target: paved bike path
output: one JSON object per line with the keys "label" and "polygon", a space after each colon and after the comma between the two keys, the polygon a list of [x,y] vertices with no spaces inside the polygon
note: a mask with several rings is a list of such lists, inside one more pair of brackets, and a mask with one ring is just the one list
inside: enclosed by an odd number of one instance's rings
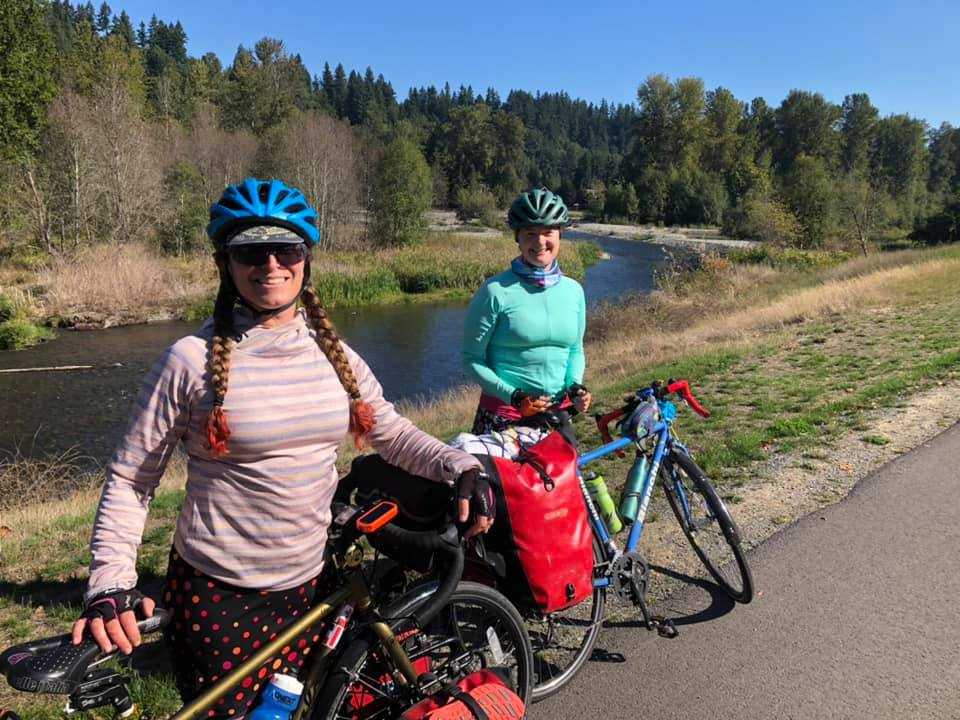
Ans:
{"label": "paved bike path", "polygon": [[748,555],[760,596],[747,606],[734,606],[700,584],[678,593],[659,610],[676,619],[680,636],[670,641],[627,622],[605,627],[597,645],[601,650],[565,690],[529,710],[529,720],[605,718],[665,719],[670,718],[861,718],[960,719],[960,426],[956,425],[862,480],[844,501],[813,513],[764,542]]}

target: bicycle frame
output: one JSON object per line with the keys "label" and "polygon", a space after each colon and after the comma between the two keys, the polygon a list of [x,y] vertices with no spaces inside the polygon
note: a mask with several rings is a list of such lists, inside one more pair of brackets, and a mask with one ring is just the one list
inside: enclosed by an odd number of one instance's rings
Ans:
{"label": "bicycle frame", "polygon": [[[591,520],[596,533],[608,555],[607,560],[613,560],[624,552],[634,552],[638,546],[642,535],[645,516],[661,466],[665,460],[669,465],[669,453],[675,445],[683,448],[671,430],[672,421],[662,419],[652,428],[651,438],[656,438],[656,442],[647,472],[644,478],[637,517],[632,524],[625,544],[622,550],[617,547],[606,526],[596,509],[588,491],[582,486],[582,493],[590,511]],[[622,437],[581,455],[578,460],[578,471],[587,464],[637,443],[632,437]],[[682,485],[674,485],[689,521],[689,508]],[[609,577],[594,579],[594,587],[608,586],[610,581]]]}
{"label": "bicycle frame", "polygon": [[[372,609],[375,604],[360,567],[362,552],[348,553],[344,563],[346,584],[333,592],[246,660],[217,681],[199,696],[181,708],[170,720],[197,720],[205,715],[226,692],[273,657],[280,655],[283,648],[311,627],[317,627],[335,611],[350,603],[361,613]],[[380,619],[369,625],[400,672],[398,683],[416,685],[417,672],[386,621]],[[310,672],[304,680],[305,693],[318,692],[321,688],[320,681],[328,669],[337,645],[330,646],[320,643],[315,649],[321,656],[314,659]],[[315,698],[305,697],[291,719],[299,720]]]}
{"label": "bicycle frame", "polygon": [[[674,447],[687,451],[672,429],[673,418],[661,416],[642,441],[631,435],[611,440],[605,424],[611,419],[624,415],[627,407],[598,419],[602,436],[608,441],[600,447],[582,454],[578,457],[578,473],[581,483],[581,489],[595,532],[603,547],[606,561],[611,565],[626,553],[635,553],[641,539],[646,512],[661,466],[665,464],[672,477],[673,471],[670,458]],[[615,452],[621,454],[624,448],[633,445],[638,445],[649,440],[655,441],[649,466],[643,482],[637,515],[631,526],[625,546],[622,550],[615,543],[595,506],[579,471],[587,464]],[[672,381],[666,387],[656,383],[637,392],[636,397],[640,402],[654,397],[660,400],[664,397],[657,392],[678,393],[693,410],[706,418],[710,414],[694,398],[686,381]],[[682,484],[674,478],[673,489],[680,502],[686,526],[691,523],[690,507]],[[594,587],[606,587],[612,583],[609,572],[603,577],[594,579]]]}

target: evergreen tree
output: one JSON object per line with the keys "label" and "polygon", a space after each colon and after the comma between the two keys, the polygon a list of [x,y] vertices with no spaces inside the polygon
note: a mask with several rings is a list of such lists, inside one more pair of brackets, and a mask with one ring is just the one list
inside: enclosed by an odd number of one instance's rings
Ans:
{"label": "evergreen tree", "polygon": [[94,27],[99,34],[106,34],[109,30],[111,26],[111,21],[112,13],[111,9],[107,3],[103,2],[98,10]]}
{"label": "evergreen tree", "polygon": [[43,6],[38,0],[5,0],[0,5],[0,158],[7,159],[25,158],[34,154],[38,145],[39,133],[45,121],[47,105],[55,93],[54,74],[54,38],[45,21]]}

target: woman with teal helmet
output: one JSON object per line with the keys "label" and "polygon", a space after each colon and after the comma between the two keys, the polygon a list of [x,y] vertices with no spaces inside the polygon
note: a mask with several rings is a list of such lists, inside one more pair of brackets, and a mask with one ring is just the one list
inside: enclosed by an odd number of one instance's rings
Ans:
{"label": "woman with teal helmet", "polygon": [[[559,271],[558,256],[563,228],[569,221],[569,212],[562,198],[545,187],[533,187],[519,194],[509,208],[507,219],[518,245],[519,255],[507,270],[487,280],[472,298],[465,323],[462,351],[463,365],[470,377],[481,386],[481,395],[472,432],[480,434],[521,423],[551,406],[572,407],[583,413],[589,408],[592,398],[582,383],[585,364],[583,345],[586,312],[582,286]],[[564,433],[572,441],[572,429]]]}
{"label": "woman with teal helmet", "polygon": [[[136,398],[129,427],[109,465],[91,542],[92,559],[84,610],[72,633],[77,644],[87,632],[105,649],[114,644],[127,654],[140,642],[132,607],[149,616],[156,602],[136,591],[135,562],[151,497],[178,444],[188,455],[186,494],[176,527],[160,601],[173,617],[164,634],[183,699],[193,699],[228,670],[255,653],[260,644],[325,593],[323,559],[331,502],[338,481],[335,460],[338,447],[349,432],[358,446],[369,444],[388,462],[412,474],[448,484],[458,518],[467,522],[472,508],[474,521],[466,535],[487,531],[493,519],[493,496],[476,459],[435,440],[396,412],[365,362],[341,341],[309,279],[311,252],[318,242],[317,215],[300,191],[279,181],[250,179],[228,187],[210,209],[209,235],[221,281],[212,317],[198,332],[175,342],[148,373]],[[242,681],[210,717],[237,718],[247,714],[263,681],[259,672]],[[305,654],[293,648],[261,674],[298,671]]]}

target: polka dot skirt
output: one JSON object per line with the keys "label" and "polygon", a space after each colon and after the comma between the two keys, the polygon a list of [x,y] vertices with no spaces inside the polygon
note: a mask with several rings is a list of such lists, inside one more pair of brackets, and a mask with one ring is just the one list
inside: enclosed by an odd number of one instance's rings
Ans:
{"label": "polka dot skirt", "polygon": [[[174,549],[171,554],[161,602],[171,613],[172,619],[165,630],[165,639],[179,690],[185,702],[194,698],[250,656],[308,609],[320,590],[322,598],[329,590],[318,577],[297,587],[280,591],[261,591],[237,587],[216,581],[187,564]],[[296,675],[309,656],[311,647],[319,641],[319,634],[310,629],[283,649],[280,655],[270,660],[228,692],[208,714],[208,718],[236,718],[244,716],[257,700],[259,691],[272,673],[281,672]]]}

